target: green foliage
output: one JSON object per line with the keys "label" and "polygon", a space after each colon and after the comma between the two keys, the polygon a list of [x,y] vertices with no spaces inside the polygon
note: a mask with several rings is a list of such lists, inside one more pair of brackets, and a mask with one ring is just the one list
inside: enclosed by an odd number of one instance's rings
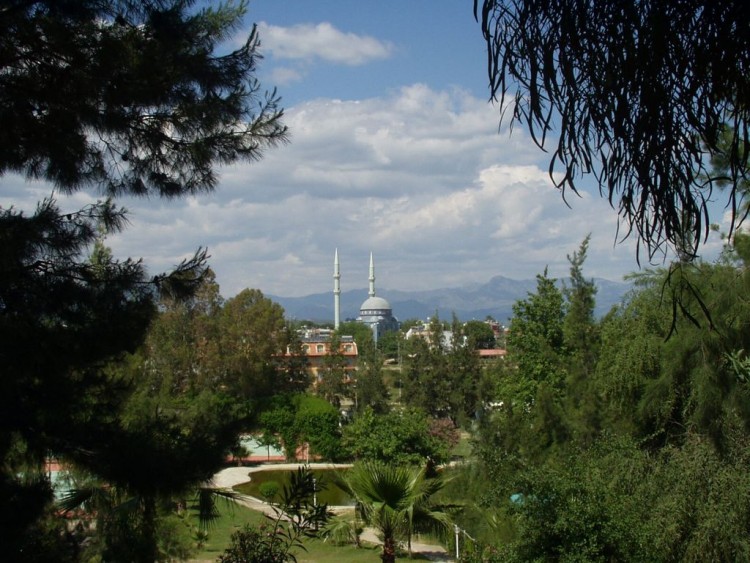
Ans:
{"label": "green foliage", "polygon": [[[715,264],[680,265],[679,270],[653,272],[639,277],[640,290],[623,309],[610,316],[603,328],[605,337],[598,377],[602,388],[614,406],[629,413],[631,423],[641,435],[651,437],[655,444],[680,443],[687,429],[694,429],[712,438],[718,447],[723,447],[727,422],[737,417],[750,424],[750,411],[747,406],[747,386],[743,385],[727,359],[736,351],[748,348],[745,296],[750,278],[745,265]],[[686,311],[702,311],[699,298],[711,316],[675,316],[675,302]],[[663,296],[664,290],[679,291],[680,284],[688,284],[695,290],[677,295]]]}
{"label": "green foliage", "polygon": [[[533,400],[521,403],[505,402],[484,413],[475,445],[489,484],[474,500],[492,508],[503,529],[514,529],[510,542],[499,550],[499,560],[626,561],[750,561],[750,545],[744,533],[750,512],[746,466],[750,411],[743,350],[748,350],[748,269],[740,251],[733,248],[715,264],[679,262],[664,270],[639,273],[629,299],[597,324],[590,320],[589,285],[579,274],[583,248],[571,258],[572,286],[565,291],[567,312],[563,319],[563,341],[550,356],[566,375],[553,386],[549,380],[535,381]],[[494,371],[499,391],[519,386],[525,360],[511,353],[509,364]],[[528,360],[538,360],[537,349],[514,349]],[[467,524],[481,531],[481,524],[468,519]]]}
{"label": "green foliage", "polygon": [[172,197],[215,189],[216,181],[215,166],[241,160],[259,160],[265,149],[285,141],[286,134],[275,94],[263,97],[260,83],[255,79],[258,39],[255,29],[240,48],[217,55],[218,46],[237,28],[245,12],[245,3],[229,3],[193,11],[188,3],[173,1],[146,4],[121,0],[106,3],[84,0],[72,3],[37,1],[16,5],[5,11],[0,27],[1,49],[4,53],[0,121],[5,124],[0,142],[0,174],[14,170],[30,178],[43,178],[68,193],[91,185],[111,195],[130,194]]}
{"label": "green foliage", "polygon": [[531,395],[511,395],[501,398],[506,401],[523,403],[531,401],[535,396],[537,386],[542,382],[546,382],[553,388],[559,388],[565,378],[564,369],[560,358],[564,344],[563,325],[566,313],[563,296],[554,284],[556,280],[547,277],[546,269],[543,275],[538,275],[536,293],[530,294],[527,299],[513,304],[513,314],[508,341],[508,352],[517,368],[519,380],[529,383]]}
{"label": "green foliage", "polygon": [[103,423],[119,411],[129,391],[128,385],[106,371],[104,366],[138,347],[155,312],[154,287],[148,281],[140,263],[107,261],[103,254],[96,266],[85,258],[86,245],[93,243],[102,222],[118,226],[124,215],[108,202],[95,204],[82,211],[62,216],[54,203],[48,200],[40,204],[35,214],[28,217],[11,209],[0,210],[0,303],[0,335],[3,339],[2,358],[4,373],[0,386],[0,508],[0,541],[12,554],[24,537],[24,530],[33,528],[35,518],[43,516],[45,504],[51,500],[49,487],[33,479],[23,482],[19,475],[38,475],[43,482],[42,464],[48,454],[63,456],[82,451],[92,453],[106,447],[92,422]]}
{"label": "green foliage", "polygon": [[303,393],[308,389],[311,383],[311,377],[309,371],[309,361],[303,350],[301,341],[297,332],[290,322],[286,322],[283,333],[282,348],[288,353],[278,356],[275,360],[276,372],[275,393]]}
{"label": "green foliage", "polygon": [[423,409],[434,416],[445,416],[449,411],[448,399],[450,392],[449,381],[446,362],[438,350],[431,348],[430,344],[422,338],[415,337],[407,341],[402,372],[402,401],[408,405]]}
{"label": "green foliage", "polygon": [[339,332],[334,332],[329,345],[329,353],[324,356],[322,365],[318,372],[318,382],[315,388],[318,395],[323,398],[336,408],[340,406],[342,398],[352,395],[351,382],[346,367],[348,366],[341,350],[341,336]]}
{"label": "green foliage", "polygon": [[450,524],[450,518],[443,508],[434,504],[433,498],[445,484],[440,478],[426,479],[424,469],[412,467],[388,465],[380,462],[369,461],[356,464],[346,475],[343,480],[343,485],[357,501],[357,508],[364,521],[378,530],[383,535],[383,552],[381,558],[384,562],[395,562],[396,540],[401,537],[406,538],[409,542],[413,533],[418,531],[446,529]]}
{"label": "green foliage", "polygon": [[594,363],[598,337],[594,320],[595,297],[597,290],[592,279],[585,279],[582,269],[586,256],[591,235],[587,235],[577,251],[567,257],[571,265],[570,270],[570,285],[562,290],[567,302],[567,309],[563,324],[563,335],[565,346],[568,352],[575,357],[580,369],[584,370]]}
{"label": "green foliage", "polygon": [[231,537],[231,544],[219,557],[218,563],[283,563],[290,560],[285,545],[268,525],[261,525],[256,528],[246,524],[243,529],[235,531]]}
{"label": "green foliage", "polygon": [[389,392],[385,384],[382,371],[383,361],[383,356],[371,341],[359,350],[358,369],[356,373],[355,404],[358,412],[368,407],[378,414],[386,413],[389,409]]}
{"label": "green foliage", "polygon": [[259,488],[261,494],[264,499],[269,502],[273,501],[279,492],[280,488],[279,484],[274,481],[268,481],[261,484]]}
{"label": "green foliage", "polygon": [[340,336],[352,336],[356,343],[359,351],[365,348],[370,347],[374,344],[372,330],[366,325],[360,322],[353,321],[341,322],[339,328],[337,331]]}
{"label": "green foliage", "polygon": [[405,332],[402,324],[402,329],[398,331],[388,331],[380,335],[378,339],[377,347],[385,359],[400,361],[401,352],[404,346],[404,336]]}
{"label": "green foliage", "polygon": [[381,415],[375,414],[372,409],[366,408],[355,416],[354,421],[343,428],[342,447],[351,456],[358,460],[367,460],[378,461],[388,464],[415,464],[422,465],[428,461],[438,464],[448,461],[454,435],[438,427],[433,430],[430,417],[423,411],[416,409],[407,409]]}
{"label": "green foliage", "polygon": [[449,417],[456,425],[467,425],[479,409],[482,372],[477,355],[470,339],[466,339],[463,327],[454,316],[451,326],[452,337],[449,343],[445,339],[443,324],[437,316],[432,317],[429,329],[428,341],[417,336],[405,342],[403,378],[403,400],[407,405],[423,409],[435,418]]}
{"label": "green foliage", "polygon": [[[4,372],[0,388],[0,538],[8,558],[16,559],[51,499],[49,488],[23,475],[39,475],[45,456],[55,456],[94,472],[114,485],[144,497],[141,550],[129,560],[156,560],[157,544],[155,526],[156,500],[210,475],[230,441],[227,433],[237,416],[218,399],[180,405],[181,397],[194,392],[189,370],[201,348],[179,347],[165,361],[175,372],[154,365],[158,374],[145,375],[132,357],[124,369],[118,364],[140,347],[160,301],[168,308],[181,298],[190,298],[204,279],[206,252],[202,249],[167,275],[147,276],[140,261],[115,261],[102,243],[103,236],[122,230],[126,214],[109,200],[63,214],[52,200],[44,200],[30,217],[15,209],[0,209],[0,331]],[[257,33],[236,50],[215,51],[241,22],[246,4],[225,3],[215,8],[194,9],[188,1],[141,2],[60,2],[39,0],[4,6],[0,25],[1,77],[0,176],[10,171],[53,184],[55,191],[67,194],[89,187],[108,195],[155,195],[175,197],[214,189],[217,165],[260,158],[264,150],[286,140],[275,93],[263,98],[255,76]],[[181,320],[191,315],[180,310],[163,327],[180,337],[211,332],[182,330]],[[143,379],[156,386],[130,396]],[[208,381],[217,373],[206,369],[197,379]]]}
{"label": "green foliage", "polygon": [[357,520],[347,517],[337,516],[330,519],[330,520],[321,532],[321,536],[335,545],[341,545],[352,544],[360,548],[360,538],[363,528]]}
{"label": "green foliage", "polygon": [[281,439],[281,443],[285,450],[287,458],[293,458],[296,447],[299,445],[296,429],[294,423],[296,407],[294,401],[293,396],[287,395],[279,395],[270,399],[258,416],[258,424],[264,435],[278,435]]}
{"label": "green foliage", "polygon": [[340,417],[339,412],[325,400],[311,396],[301,395],[295,398],[297,407],[294,420],[294,427],[299,440],[308,442],[313,453],[319,455],[328,460],[338,460],[341,454],[339,423]]}
{"label": "green foliage", "polygon": [[315,537],[322,526],[323,528],[331,515],[326,505],[314,504],[315,481],[309,467],[300,467],[291,477],[289,485],[284,487],[283,494],[278,506],[274,505],[275,516],[268,516],[269,524],[256,528],[246,525],[244,529],[234,533],[231,539],[231,544],[219,558],[220,563],[281,563],[297,561],[294,551],[306,549],[302,541],[306,537]]}
{"label": "green foliage", "polygon": [[222,383],[235,394],[245,398],[261,399],[283,390],[278,388],[280,378],[273,358],[283,356],[286,352],[286,335],[283,308],[266,297],[258,289],[245,289],[224,304],[220,319],[220,338],[222,359],[224,369]]}
{"label": "green foliage", "polygon": [[471,320],[466,323],[463,329],[466,337],[468,338],[470,347],[474,349],[494,349],[496,344],[494,332],[491,327],[486,323],[481,321]]}

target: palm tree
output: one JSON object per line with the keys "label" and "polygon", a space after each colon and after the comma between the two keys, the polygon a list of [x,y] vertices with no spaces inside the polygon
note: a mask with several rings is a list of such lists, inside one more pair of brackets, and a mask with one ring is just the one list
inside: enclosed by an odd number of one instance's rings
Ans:
{"label": "palm tree", "polygon": [[447,528],[451,524],[449,515],[431,502],[431,497],[444,486],[444,481],[440,478],[426,479],[424,469],[410,467],[386,465],[379,462],[362,462],[349,470],[343,480],[342,486],[355,498],[360,513],[366,523],[376,528],[383,536],[383,550],[381,558],[384,563],[395,562],[397,537],[406,538],[410,546],[412,533],[419,530]]}

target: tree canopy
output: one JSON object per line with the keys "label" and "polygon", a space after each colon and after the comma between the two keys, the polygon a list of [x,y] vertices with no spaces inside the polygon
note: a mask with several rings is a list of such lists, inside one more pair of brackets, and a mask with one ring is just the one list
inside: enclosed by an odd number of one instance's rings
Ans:
{"label": "tree canopy", "polygon": [[[217,165],[260,158],[264,150],[287,140],[276,94],[263,94],[256,76],[258,38],[254,29],[240,48],[219,53],[218,46],[239,28],[247,3],[230,1],[211,8],[188,0],[82,0],[78,1],[12,0],[0,6],[0,179],[9,172],[51,183],[56,193],[68,194],[88,188],[109,198],[122,195],[175,197],[215,189]],[[206,276],[204,249],[166,275],[149,276],[140,260],[115,260],[101,245],[101,238],[124,227],[127,214],[108,199],[71,212],[61,212],[54,199],[47,199],[31,214],[11,207],[0,209],[0,361],[4,367],[0,396],[0,539],[11,559],[32,545],[41,559],[38,524],[52,493],[42,464],[47,456],[60,456],[127,488],[168,493],[209,475],[230,435],[200,420],[219,405],[203,404],[203,412],[183,413],[198,426],[194,443],[213,452],[213,460],[186,456],[183,463],[164,454],[172,447],[193,451],[182,439],[171,439],[184,425],[173,411],[154,411],[160,424],[149,425],[147,416],[126,411],[134,380],[125,371],[111,367],[141,345],[159,304],[193,294]],[[140,472],[117,471],[116,456],[138,446],[143,453],[154,452],[152,464],[180,463],[185,472],[160,480]],[[169,360],[172,366],[187,367],[194,359],[177,355]],[[172,374],[178,388],[186,372]],[[57,552],[49,560],[62,560]]]}
{"label": "tree canopy", "polygon": [[[503,111],[527,127],[537,146],[551,152],[550,175],[561,192],[578,190],[585,175],[593,174],[600,191],[625,222],[625,234],[635,233],[650,257],[671,247],[683,258],[693,258],[710,231],[709,202],[716,185],[728,184],[728,203],[733,218],[732,229],[744,217],[738,185],[747,180],[750,113],[750,5],[741,1],[718,1],[598,3],[567,0],[553,4],[539,0],[474,0],[474,10],[487,44],[489,85],[492,98],[500,100]],[[718,157],[728,164],[720,175],[713,172],[710,157]],[[513,108],[505,108],[504,101],[513,100]],[[552,134],[559,134],[555,147]]]}
{"label": "tree canopy", "polygon": [[12,171],[49,181],[65,193],[92,186],[109,195],[127,194],[176,196],[215,189],[217,180],[215,165],[260,158],[265,148],[286,140],[276,93],[262,95],[256,76],[258,37],[254,29],[241,48],[218,56],[216,46],[238,28],[245,9],[244,1],[190,11],[193,1],[155,0],[140,2],[121,0],[64,2],[15,0],[4,5],[0,22],[0,118],[0,175]]}

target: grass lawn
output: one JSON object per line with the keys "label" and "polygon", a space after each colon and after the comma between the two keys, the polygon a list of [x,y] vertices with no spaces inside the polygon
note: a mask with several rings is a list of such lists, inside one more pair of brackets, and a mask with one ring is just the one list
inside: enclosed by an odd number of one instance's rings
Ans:
{"label": "grass lawn", "polygon": [[469,459],[472,455],[471,437],[469,433],[462,430],[459,435],[459,443],[455,446],[451,452],[451,457],[456,458]]}
{"label": "grass lawn", "polygon": [[[268,521],[261,513],[242,506],[236,505],[232,507],[220,504],[221,515],[209,532],[209,538],[203,549],[193,556],[192,561],[216,561],[230,543],[231,534],[248,524],[255,525]],[[305,544],[307,551],[298,550],[294,552],[299,563],[375,563],[379,561],[380,547],[367,545],[359,550],[353,546],[346,546],[338,547],[326,542],[315,539],[306,539]]]}

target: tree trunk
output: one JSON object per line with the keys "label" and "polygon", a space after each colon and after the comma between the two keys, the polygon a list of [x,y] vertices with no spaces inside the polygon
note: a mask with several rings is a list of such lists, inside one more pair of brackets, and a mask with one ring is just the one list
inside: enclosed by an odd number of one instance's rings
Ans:
{"label": "tree trunk", "polygon": [[395,539],[391,536],[385,536],[383,539],[383,551],[381,557],[383,563],[395,563],[396,559],[396,548]]}
{"label": "tree trunk", "polygon": [[156,521],[157,517],[155,496],[151,495],[145,495],[143,499],[143,538],[145,551],[143,563],[150,563],[158,560],[158,553],[156,529]]}

